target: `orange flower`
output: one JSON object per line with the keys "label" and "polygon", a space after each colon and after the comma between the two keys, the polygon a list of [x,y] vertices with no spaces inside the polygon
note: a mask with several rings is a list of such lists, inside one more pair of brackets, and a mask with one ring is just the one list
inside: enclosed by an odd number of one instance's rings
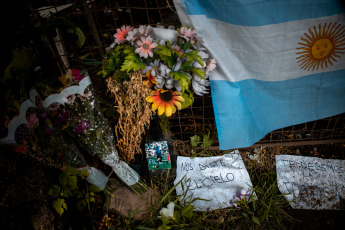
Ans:
{"label": "orange flower", "polygon": [[[152,88],[156,83],[157,85],[157,83],[154,76],[151,75],[151,71],[153,70],[148,70],[146,73],[146,75],[148,79],[149,80],[143,80],[143,84],[149,86],[147,87]],[[155,70],[159,67],[154,67],[156,68],[152,68]]]}
{"label": "orange flower", "polygon": [[167,117],[168,117],[172,115],[172,114],[176,112],[176,108],[179,110],[183,109],[182,108],[182,104],[180,104],[184,102],[184,100],[181,92],[169,90],[158,89],[157,91],[153,90],[150,96],[146,97],[146,101],[150,103],[154,103],[152,105],[152,109],[154,110],[158,109],[158,115],[162,115],[164,112]]}

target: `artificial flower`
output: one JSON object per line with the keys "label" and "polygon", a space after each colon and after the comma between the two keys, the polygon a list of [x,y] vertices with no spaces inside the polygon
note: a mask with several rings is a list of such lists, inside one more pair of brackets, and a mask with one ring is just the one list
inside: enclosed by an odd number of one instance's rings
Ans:
{"label": "artificial flower", "polygon": [[179,31],[179,36],[184,38],[188,41],[191,37],[192,38],[195,33],[196,33],[195,30],[182,26]]}
{"label": "artificial flower", "polygon": [[62,124],[66,124],[69,119],[70,114],[69,113],[69,112],[63,109],[57,114],[57,118],[56,116],[58,122]]}
{"label": "artificial flower", "polygon": [[133,43],[140,35],[138,29],[133,29],[129,31],[127,36],[126,39],[126,40],[131,42],[132,45]]}
{"label": "artificial flower", "polygon": [[139,31],[140,35],[144,36],[148,36],[152,31],[152,27],[150,25],[146,26],[147,25],[141,25],[139,28],[138,33]]}
{"label": "artificial flower", "polygon": [[83,76],[81,75],[81,71],[78,69],[72,69],[72,76],[74,76],[74,80],[77,81],[78,81],[82,80]]}
{"label": "artificial flower", "polygon": [[205,73],[207,74],[212,71],[216,68],[216,63],[217,63],[216,59],[213,58],[211,59],[210,60],[206,67],[206,71]]}
{"label": "artificial flower", "polygon": [[179,110],[183,109],[182,108],[182,104],[180,104],[184,102],[184,100],[181,92],[169,90],[158,89],[157,91],[153,90],[151,93],[151,96],[146,97],[146,101],[150,103],[154,103],[152,105],[152,109],[154,110],[158,109],[158,115],[162,115],[164,112],[167,117],[168,117],[172,115],[172,114],[176,112],[176,108]]}
{"label": "artificial flower", "polygon": [[153,39],[150,37],[142,37],[140,38],[142,39],[137,41],[137,45],[140,46],[135,50],[136,54],[137,52],[141,58],[142,57],[147,58],[148,56],[153,57],[153,53],[152,50],[158,46],[157,43],[153,42]]}
{"label": "artificial flower", "polygon": [[85,120],[82,120],[78,125],[76,128],[76,131],[78,135],[79,135],[85,132],[85,130],[91,126],[90,123]]}
{"label": "artificial flower", "polygon": [[119,29],[117,29],[117,33],[114,35],[115,39],[115,42],[119,44],[125,42],[129,32],[131,29],[131,27],[129,26],[123,26]]}
{"label": "artificial flower", "polygon": [[169,218],[173,218],[174,216],[174,210],[175,204],[172,202],[170,202],[167,206],[167,208],[165,208],[163,207],[160,211],[159,213],[161,213],[159,214]]}
{"label": "artificial flower", "polygon": [[74,94],[69,96],[66,98],[66,103],[69,104],[73,104],[76,98],[76,97]]}
{"label": "artificial flower", "polygon": [[154,70],[158,68],[156,66],[155,68],[147,71],[146,74],[147,78],[148,78],[147,80],[143,80],[143,84],[149,86],[147,87],[152,88],[156,83],[157,85],[156,79],[153,75],[152,77],[152,73],[156,73],[155,72]]}
{"label": "artificial flower", "polygon": [[83,95],[79,95],[80,100],[83,102],[87,99],[87,98],[92,96],[92,92],[90,91],[86,92],[84,92]]}
{"label": "artificial flower", "polygon": [[28,150],[27,149],[26,145],[22,144],[20,145],[19,145],[13,150],[20,153],[24,153]]}
{"label": "artificial flower", "polygon": [[33,128],[37,123],[38,125],[39,120],[35,113],[32,113],[32,115],[31,113],[27,119],[27,127],[29,128]]}

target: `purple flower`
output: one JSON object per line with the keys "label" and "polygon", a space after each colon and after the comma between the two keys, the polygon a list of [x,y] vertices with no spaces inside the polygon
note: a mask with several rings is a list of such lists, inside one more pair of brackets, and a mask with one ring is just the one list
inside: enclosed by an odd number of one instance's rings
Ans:
{"label": "purple flower", "polygon": [[61,110],[60,113],[57,114],[57,119],[59,123],[66,124],[69,118],[69,112],[68,112],[65,110]]}
{"label": "purple flower", "polygon": [[78,135],[79,135],[85,132],[86,128],[87,128],[91,126],[90,123],[89,124],[86,120],[82,120],[76,128],[76,131]]}
{"label": "purple flower", "polygon": [[235,195],[231,201],[230,200],[230,204],[232,204],[235,208],[240,209],[240,207],[238,207],[238,202],[242,201],[240,200],[247,201],[248,201],[251,194],[251,191],[246,189],[242,189],[239,194]]}

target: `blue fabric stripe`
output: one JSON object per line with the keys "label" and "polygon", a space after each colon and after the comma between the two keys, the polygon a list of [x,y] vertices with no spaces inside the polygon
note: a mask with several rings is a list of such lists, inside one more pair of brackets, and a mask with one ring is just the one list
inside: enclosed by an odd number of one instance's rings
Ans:
{"label": "blue fabric stripe", "polygon": [[211,81],[211,85],[212,97],[220,145],[220,149],[224,150],[236,148],[247,147],[258,141],[271,131],[281,128],[310,121],[324,118],[345,112],[345,70],[340,70],[332,72],[316,74],[294,79],[278,82],[271,82],[256,80],[245,80],[238,82],[218,81]]}
{"label": "blue fabric stripe", "polygon": [[252,26],[259,26],[282,23],[292,21],[329,16],[344,13],[345,11],[345,3],[341,0],[184,0],[187,11],[189,15],[205,15],[211,19],[215,19],[235,25]]}

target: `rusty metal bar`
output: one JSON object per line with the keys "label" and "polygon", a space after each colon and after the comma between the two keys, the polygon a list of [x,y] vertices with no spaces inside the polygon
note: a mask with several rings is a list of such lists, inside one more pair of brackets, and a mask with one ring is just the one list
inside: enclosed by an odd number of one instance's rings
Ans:
{"label": "rusty metal bar", "polygon": [[[286,142],[276,143],[267,143],[255,144],[251,146],[243,148],[239,148],[239,149],[258,148],[262,146],[270,148],[273,147],[283,147],[300,146],[313,145],[332,144],[341,143],[345,143],[345,139],[336,139],[332,140],[323,140],[305,141]],[[219,150],[219,146],[212,146],[207,149],[212,150],[218,151]],[[198,149],[197,147],[197,150],[199,150],[202,148]]]}

